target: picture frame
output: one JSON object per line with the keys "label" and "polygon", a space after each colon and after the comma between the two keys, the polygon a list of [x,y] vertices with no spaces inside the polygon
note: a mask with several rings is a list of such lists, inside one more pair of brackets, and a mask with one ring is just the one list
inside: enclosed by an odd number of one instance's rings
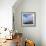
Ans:
{"label": "picture frame", "polygon": [[34,26],[32,27],[36,26],[36,12],[21,12],[21,25],[24,27],[31,27]]}

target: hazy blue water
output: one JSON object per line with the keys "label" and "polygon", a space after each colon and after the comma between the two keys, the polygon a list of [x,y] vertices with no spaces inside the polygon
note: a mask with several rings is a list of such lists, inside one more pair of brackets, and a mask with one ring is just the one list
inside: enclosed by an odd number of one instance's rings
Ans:
{"label": "hazy blue water", "polygon": [[30,14],[24,14],[23,17],[23,22],[25,23],[26,22],[33,21],[33,16]]}

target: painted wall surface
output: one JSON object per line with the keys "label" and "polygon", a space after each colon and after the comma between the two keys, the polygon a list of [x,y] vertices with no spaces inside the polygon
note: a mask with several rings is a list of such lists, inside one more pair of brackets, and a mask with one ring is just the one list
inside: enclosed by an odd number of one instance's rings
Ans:
{"label": "painted wall surface", "polygon": [[46,46],[46,0],[42,0],[41,5],[41,34],[42,46]]}
{"label": "painted wall surface", "polygon": [[[5,36],[8,36],[9,35],[10,36],[10,32],[9,31],[8,32],[3,31],[4,29],[2,30],[2,28],[1,27],[3,27],[4,28],[5,27],[5,28],[8,28],[10,30],[12,29],[12,23],[14,22],[12,21],[12,16],[13,14],[12,14],[12,6],[14,5],[15,2],[16,2],[16,0],[0,0],[0,32],[1,34],[0,34],[0,38],[5,38]],[[10,38],[8,37],[8,38]],[[3,32],[2,31],[3,31]],[[2,32],[2,33],[1,32]],[[9,33],[8,32],[9,32]]]}
{"label": "painted wall surface", "polygon": [[12,8],[13,4],[17,1],[15,0],[0,0],[0,27],[6,27],[10,29],[12,29]]}
{"label": "painted wall surface", "polygon": [[[15,23],[15,29],[19,31],[17,32],[23,32],[23,36],[25,40],[26,38],[29,39],[34,40],[34,41],[36,45],[37,46],[46,46],[46,35],[45,37],[46,33],[46,27],[45,29],[46,25],[46,20],[45,22],[46,18],[45,20],[46,16],[46,12],[45,14],[46,10],[46,5],[45,7],[46,1],[44,0],[23,0],[23,2],[22,3],[18,3],[19,1],[13,6],[14,19],[15,20],[14,25]],[[36,27],[22,27],[21,24],[21,12],[36,12]],[[43,17],[43,15],[44,15],[44,16]],[[22,30],[21,31],[21,29],[22,29]]]}
{"label": "painted wall surface", "polygon": [[[41,1],[39,0],[24,0],[23,2],[18,4],[17,2],[17,5],[19,6],[15,6],[16,4],[14,6],[14,10],[13,8],[15,22],[14,21],[15,27],[19,32],[23,32],[23,35],[24,39],[27,39],[25,38],[33,40],[35,42],[36,46],[41,46],[41,33],[40,35],[41,31],[41,22],[40,24],[41,20]],[[36,27],[22,27],[21,24],[21,12],[36,12]],[[22,30],[21,31],[21,29],[22,29]]]}

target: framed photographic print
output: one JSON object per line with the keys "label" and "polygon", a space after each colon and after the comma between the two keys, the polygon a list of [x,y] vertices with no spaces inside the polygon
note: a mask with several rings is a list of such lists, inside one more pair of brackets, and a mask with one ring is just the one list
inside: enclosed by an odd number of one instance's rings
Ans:
{"label": "framed photographic print", "polygon": [[32,26],[36,26],[36,13],[34,12],[22,12],[21,15],[21,22],[22,26],[27,26],[25,27]]}

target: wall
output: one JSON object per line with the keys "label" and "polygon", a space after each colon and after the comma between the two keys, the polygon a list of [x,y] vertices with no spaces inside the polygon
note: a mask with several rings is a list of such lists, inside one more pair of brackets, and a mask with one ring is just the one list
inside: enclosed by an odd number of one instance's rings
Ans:
{"label": "wall", "polygon": [[12,8],[13,4],[17,1],[15,0],[0,0],[0,27],[6,27],[10,29],[12,29]]}
{"label": "wall", "polygon": [[[18,2],[16,7],[16,3],[13,7],[14,16],[15,22],[14,21],[15,26],[15,30],[16,28],[19,32],[23,32],[23,35],[24,39],[28,38],[26,39],[30,39],[34,41],[35,41],[36,46],[41,46],[41,1],[39,0],[23,0],[23,2],[18,4]],[[24,12],[22,11],[27,12],[36,12],[36,27],[22,27],[21,24],[21,12]]]}
{"label": "wall", "polygon": [[23,28],[21,26],[21,10],[20,9],[22,8],[19,8],[23,5],[20,4],[22,4],[24,0],[19,0],[13,5],[12,9],[13,7],[12,12],[13,10],[14,22],[13,27],[15,30],[16,31],[17,29],[18,32],[22,32]]}
{"label": "wall", "polygon": [[46,46],[46,0],[42,0],[41,5],[41,38],[42,46]]}
{"label": "wall", "polygon": [[[15,0],[0,0],[0,32],[2,32],[1,26],[2,27],[4,28],[5,27],[9,29],[10,30],[11,30],[13,25],[11,24],[13,23],[12,18],[12,14],[13,16],[12,12],[12,8],[13,4],[17,1]],[[9,33],[4,31],[2,34],[0,34],[1,37],[0,38],[5,38],[5,34],[6,36],[11,34]],[[8,34],[7,35],[7,33],[8,33]],[[9,38],[9,37],[8,36],[8,38]]]}

